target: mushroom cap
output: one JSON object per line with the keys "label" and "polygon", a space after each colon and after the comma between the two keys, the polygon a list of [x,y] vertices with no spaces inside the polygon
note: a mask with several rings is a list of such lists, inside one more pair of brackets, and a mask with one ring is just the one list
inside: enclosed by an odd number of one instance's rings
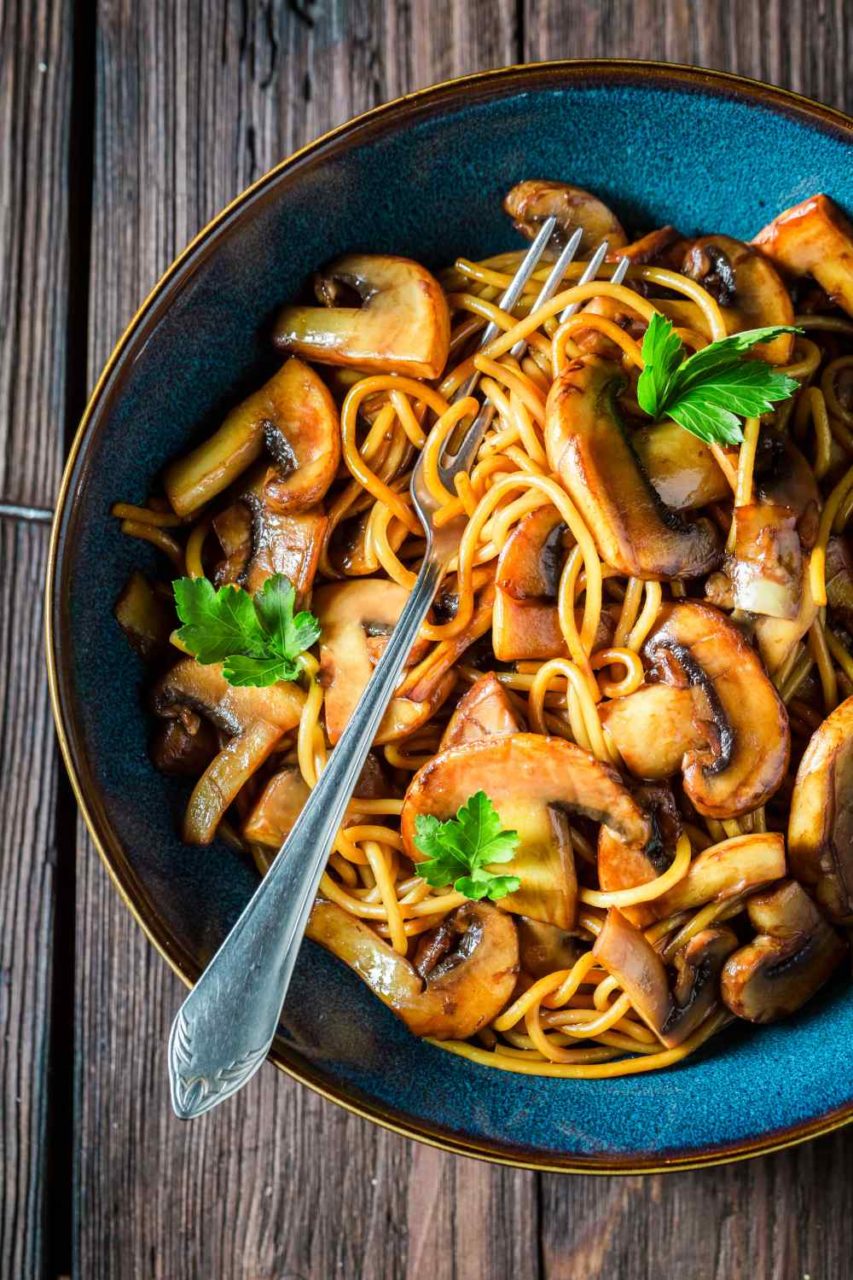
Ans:
{"label": "mushroom cap", "polygon": [[586,355],[569,363],[551,386],[546,405],[545,444],[550,466],[557,473],[588,525],[603,559],[624,573],[641,578],[693,578],[709,572],[719,561],[722,553],[718,530],[704,518],[690,524],[680,515],[664,507],[647,477],[618,417],[614,399],[625,382],[619,365]]}
{"label": "mushroom cap", "polygon": [[831,302],[853,315],[853,226],[835,202],[824,194],[819,193],[781,213],[755,236],[753,243],[769,258],[784,270],[796,276],[812,275],[829,296]]}
{"label": "mushroom cap", "polygon": [[739,949],[729,958],[722,972],[721,990],[724,1003],[737,1016],[752,1022],[764,1023],[789,1015],[806,1003],[827,980],[846,954],[847,947],[802,887],[796,881],[788,881],[772,891],[750,899],[746,908],[750,921],[759,934],[752,943]]}
{"label": "mushroom cap", "polygon": [[853,913],[853,696],[838,706],[814,733],[801,760],[792,794],[788,832],[789,855],[793,872],[800,881],[813,888],[819,902],[833,919],[843,919]]}
{"label": "mushroom cap", "polygon": [[334,904],[320,899],[315,903],[306,930],[307,936],[325,947],[355,971],[379,998],[400,1017],[414,1034],[442,1039],[467,1039],[494,1019],[512,996],[518,969],[518,942],[513,919],[485,902],[467,902],[448,917],[449,932],[459,940],[454,951],[431,969],[424,980],[406,958],[398,954],[364,922]]}
{"label": "mushroom cap", "polygon": [[[353,254],[340,258],[316,277],[316,294],[325,306],[287,306],[278,317],[274,337],[277,345],[317,361],[335,365],[351,365],[381,373],[396,373],[432,379],[440,376],[448,358],[450,335],[450,319],[446,299],[439,283],[424,267],[410,259],[386,255]],[[361,306],[339,305],[345,292],[360,297]]]}
{"label": "mushroom cap", "polygon": [[[789,291],[774,265],[755,248],[725,235],[703,236],[690,244],[682,264],[682,271],[708,289],[724,307],[732,307],[739,313],[741,329],[749,329],[771,326],[793,325],[794,310]],[[786,364],[792,358],[794,335],[781,335],[769,343],[762,344],[754,349],[757,355],[773,364]]]}
{"label": "mushroom cap", "polygon": [[786,873],[785,841],[782,833],[768,832],[746,834],[725,840],[699,853],[692,861],[684,878],[651,905],[657,917],[664,918],[678,911],[695,909],[708,903],[725,901],[764,887],[784,877]]}
{"label": "mushroom cap", "polygon": [[423,856],[415,842],[417,816],[430,813],[443,821],[453,817],[472,794],[482,790],[489,796],[505,829],[518,831],[519,844],[512,861],[501,865],[502,873],[519,875],[522,888],[499,901],[502,908],[567,928],[573,924],[576,905],[576,882],[570,836],[564,810],[573,809],[609,826],[617,834],[643,846],[651,836],[651,826],[615,771],[569,741],[535,734],[518,733],[513,736],[490,737],[444,750],[415,774],[406,793],[401,816],[401,833],[407,853],[416,864]]}
{"label": "mushroom cap", "polygon": [[504,198],[504,208],[513,220],[517,230],[531,240],[535,237],[542,222],[550,216],[556,216],[559,241],[564,244],[577,227],[583,228],[583,235],[579,249],[580,256],[588,255],[602,239],[607,239],[612,249],[627,244],[627,237],[619,221],[608,207],[592,193],[566,183],[544,180],[525,180],[515,185]]}
{"label": "mushroom cap", "polygon": [[238,734],[256,721],[263,720],[285,732],[298,725],[305,699],[305,692],[297,683],[279,682],[269,687],[235,686],[228,683],[222,674],[222,664],[202,664],[190,657],[181,659],[154,684],[150,701],[155,714],[170,717],[181,707],[188,707],[202,715],[227,734]]}
{"label": "mushroom cap", "polygon": [[714,606],[692,601],[664,606],[643,651],[668,682],[690,685],[699,700],[696,713],[707,746],[696,746],[683,757],[684,787],[689,798],[700,813],[722,819],[736,817],[765,803],[779,788],[787,770],[790,750],[790,731],[786,708],[745,636]]}

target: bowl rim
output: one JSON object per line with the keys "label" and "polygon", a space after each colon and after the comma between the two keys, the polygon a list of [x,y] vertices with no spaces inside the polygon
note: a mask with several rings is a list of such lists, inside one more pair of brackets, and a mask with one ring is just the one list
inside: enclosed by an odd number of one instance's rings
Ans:
{"label": "bowl rim", "polygon": [[[624,59],[563,59],[501,67],[455,77],[397,97],[334,127],[281,160],[231,200],[195,236],[158,279],[124,329],[97,379],[75,434],[62,474],[51,531],[45,587],[45,644],[50,699],[62,757],[79,808],[91,838],[117,892],[151,944],[188,988],[199,978],[198,965],[162,923],[155,904],[128,863],[97,798],[90,795],[85,784],[85,756],[73,714],[68,665],[63,658],[62,606],[66,573],[64,527],[80,501],[86,450],[95,438],[113,380],[131,343],[161,318],[152,314],[193,261],[202,258],[218,232],[282,174],[335,143],[348,140],[358,144],[378,124],[468,97],[470,90],[483,99],[519,88],[547,88],[569,83],[669,84],[690,91],[755,102],[853,144],[853,117],[800,94],[737,74],[678,63]],[[309,1061],[300,1058],[278,1039],[269,1056],[277,1068],[348,1111],[393,1132],[445,1151],[527,1170],[602,1175],[656,1173],[715,1166],[775,1152],[839,1129],[853,1120],[853,1099],[821,1116],[743,1140],[678,1152],[619,1157],[604,1153],[558,1157],[467,1138],[397,1113],[374,1100],[351,1096],[346,1087],[320,1078]]]}

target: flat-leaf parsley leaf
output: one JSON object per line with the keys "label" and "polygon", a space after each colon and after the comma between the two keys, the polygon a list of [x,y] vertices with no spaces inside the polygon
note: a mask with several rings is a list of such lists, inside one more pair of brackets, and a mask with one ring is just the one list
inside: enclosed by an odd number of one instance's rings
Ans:
{"label": "flat-leaf parsley leaf", "polygon": [[253,597],[241,588],[228,585],[216,590],[208,579],[185,577],[172,582],[178,617],[183,624],[177,632],[177,639],[201,664],[222,663],[224,678],[233,685],[266,687],[280,680],[292,681],[301,673],[298,657],[320,637],[320,626],[315,616],[305,610],[294,615],[295,591],[288,577],[278,574],[272,576]]}
{"label": "flat-leaf parsley leaf", "polygon": [[433,815],[417,815],[415,830],[415,845],[427,857],[416,864],[416,872],[434,888],[450,884],[466,897],[477,900],[486,897],[497,900],[520,889],[520,879],[513,875],[497,875],[488,870],[488,866],[511,861],[519,842],[518,832],[503,829],[500,819],[489,797],[479,790],[460,807],[455,818],[443,822]]}
{"label": "flat-leaf parsley leaf", "polygon": [[637,399],[642,409],[656,419],[668,417],[707,443],[740,444],[743,438],[740,417],[757,417],[771,410],[774,403],[790,398],[799,385],[797,381],[775,370],[763,360],[745,360],[746,354],[756,345],[786,333],[802,332],[790,326],[773,326],[746,331],[712,343],[688,357],[669,320],[656,312],[651,319],[642,344],[644,367],[637,384]]}

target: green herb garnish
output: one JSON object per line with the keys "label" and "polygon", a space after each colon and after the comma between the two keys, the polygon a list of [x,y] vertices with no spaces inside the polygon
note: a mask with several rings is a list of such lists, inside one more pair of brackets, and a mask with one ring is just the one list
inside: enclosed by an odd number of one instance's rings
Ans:
{"label": "green herb garnish", "polygon": [[442,887],[452,883],[455,890],[472,899],[478,900],[487,897],[497,900],[520,889],[520,879],[513,875],[496,875],[487,869],[489,865],[505,863],[511,860],[519,842],[518,832],[503,829],[498,815],[489,797],[482,791],[477,791],[459,809],[455,819],[441,821],[433,815],[418,815],[416,821],[415,846],[428,857],[416,864],[416,873],[434,887]]}
{"label": "green herb garnish", "polygon": [[185,577],[172,582],[178,618],[184,624],[177,632],[176,639],[202,664],[223,663],[223,675],[231,685],[267,687],[278,681],[292,681],[301,673],[298,657],[320,637],[320,626],[315,616],[305,610],[294,615],[295,589],[287,576],[276,574],[253,596],[241,588],[228,585],[216,590],[208,579]]}
{"label": "green herb garnish", "polygon": [[776,371],[764,361],[744,359],[745,354],[757,344],[770,341],[783,334],[802,332],[790,326],[767,327],[746,331],[712,343],[688,357],[669,320],[657,313],[652,316],[642,344],[644,368],[638,380],[637,399],[642,409],[656,419],[669,418],[706,443],[740,444],[743,438],[739,417],[757,417],[771,410],[775,403],[789,398],[799,387],[798,381]]}

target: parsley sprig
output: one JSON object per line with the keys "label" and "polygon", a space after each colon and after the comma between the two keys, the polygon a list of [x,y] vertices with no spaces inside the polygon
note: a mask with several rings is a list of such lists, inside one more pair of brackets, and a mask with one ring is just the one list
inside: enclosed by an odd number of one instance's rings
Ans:
{"label": "parsley sprig", "polygon": [[745,355],[757,344],[767,342],[783,334],[802,332],[790,326],[767,327],[746,331],[712,343],[688,357],[670,321],[656,312],[651,319],[642,344],[644,368],[638,380],[637,397],[642,409],[656,419],[669,418],[706,443],[739,444],[744,439],[739,418],[758,416],[771,410],[775,403],[789,398],[799,387],[797,381],[775,370],[763,360],[746,360]]}
{"label": "parsley sprig", "polygon": [[176,639],[202,664],[223,663],[224,678],[233,685],[266,687],[278,681],[292,681],[301,673],[298,657],[320,637],[320,626],[315,616],[305,610],[294,615],[295,591],[288,577],[278,574],[271,577],[253,597],[241,588],[228,585],[216,590],[208,579],[184,577],[172,582],[178,617],[184,625],[177,631]]}
{"label": "parsley sprig", "polygon": [[460,807],[455,818],[443,822],[433,815],[419,814],[416,819],[415,846],[428,857],[416,864],[416,872],[433,887],[442,887],[449,884],[468,898],[478,900],[486,897],[497,900],[520,889],[520,879],[513,875],[497,875],[488,870],[489,865],[506,863],[511,860],[519,842],[518,832],[503,829],[500,819],[489,797],[479,790]]}

